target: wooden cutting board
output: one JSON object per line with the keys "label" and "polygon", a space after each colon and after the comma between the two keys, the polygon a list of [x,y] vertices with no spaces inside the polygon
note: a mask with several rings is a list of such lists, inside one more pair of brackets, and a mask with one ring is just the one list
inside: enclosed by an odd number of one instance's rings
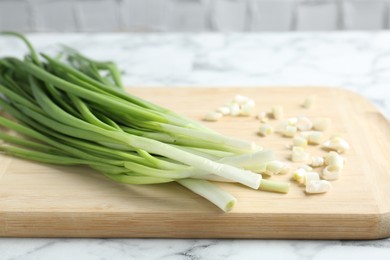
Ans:
{"label": "wooden cutting board", "polygon": [[[17,237],[158,237],[181,238],[288,238],[311,239],[370,239],[390,237],[390,123],[367,101],[355,93],[344,90],[328,88],[145,88],[131,88],[130,92],[199,120],[204,114],[229,100],[236,94],[247,95],[256,101],[258,111],[268,111],[272,105],[284,105],[286,117],[305,115],[309,117],[332,117],[333,123],[326,135],[341,133],[349,142],[352,149],[346,153],[347,162],[342,178],[333,182],[333,190],[327,194],[315,195],[306,195],[302,187],[292,183],[290,192],[286,195],[253,190],[236,184],[218,184],[238,198],[238,203],[231,213],[222,213],[217,207],[175,183],[169,184],[145,186],[125,185],[112,182],[84,167],[64,167],[41,164],[0,155],[0,236]],[[285,146],[292,141],[275,134],[264,139],[255,134],[260,122],[253,118],[243,117],[227,117],[216,123],[204,123],[224,134],[255,141],[267,148],[274,149],[281,160],[288,160],[290,152]],[[319,98],[311,110],[300,107],[304,97],[315,93]],[[326,154],[317,145],[308,149],[313,154],[321,155]],[[276,179],[289,181],[291,175],[272,177]],[[273,126],[277,121],[270,121]]]}

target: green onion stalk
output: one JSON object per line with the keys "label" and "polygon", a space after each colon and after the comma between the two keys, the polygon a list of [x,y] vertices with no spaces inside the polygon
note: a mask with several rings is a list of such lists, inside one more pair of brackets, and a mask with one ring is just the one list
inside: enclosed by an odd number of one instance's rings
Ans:
{"label": "green onion stalk", "polygon": [[273,159],[273,154],[250,142],[224,136],[187,117],[133,95],[125,91],[118,68],[113,62],[99,62],[86,57],[67,46],[57,57],[51,57],[43,53],[38,54],[32,45],[23,35],[12,32],[3,32],[2,35],[15,36],[22,40],[30,51],[23,59],[11,57],[0,58],[0,106],[8,116],[0,116],[0,126],[8,130],[0,132],[1,145],[0,151],[9,155],[44,163],[68,165],[85,165],[99,172],[113,181],[130,184],[154,184],[176,182],[210,201],[224,211],[229,211],[237,201],[233,196],[211,182],[215,181],[236,182],[251,188],[284,193],[288,192],[288,183],[267,180],[263,182],[261,174],[255,171]]}

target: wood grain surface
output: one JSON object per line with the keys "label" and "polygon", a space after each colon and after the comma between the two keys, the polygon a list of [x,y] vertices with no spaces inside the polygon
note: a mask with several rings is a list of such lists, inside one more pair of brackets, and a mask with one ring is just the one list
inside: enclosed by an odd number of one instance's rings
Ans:
{"label": "wood grain surface", "polygon": [[[390,123],[367,101],[355,93],[340,89],[318,88],[130,88],[130,92],[199,120],[207,112],[226,102],[236,94],[247,95],[256,101],[258,111],[268,111],[272,105],[284,105],[286,117],[304,115],[310,117],[332,117],[332,125],[326,136],[337,133],[343,135],[351,145],[351,150],[345,154],[347,162],[341,179],[333,182],[333,190],[326,194],[316,195],[306,195],[302,187],[293,183],[290,192],[286,195],[253,190],[237,184],[217,184],[237,197],[238,203],[231,213],[223,213],[212,204],[175,183],[159,185],[127,185],[115,183],[84,167],[70,167],[46,165],[0,155],[0,236],[15,237],[158,237],[181,238],[272,238],[325,239],[370,239],[390,237]],[[278,159],[288,161],[290,152],[286,147],[292,140],[275,134],[264,139],[255,133],[260,123],[252,117],[226,117],[216,123],[204,123],[223,134],[255,141],[266,148],[275,149]],[[312,109],[305,109],[300,106],[304,97],[315,93],[319,98]],[[322,155],[326,153],[317,146],[310,146],[311,155]],[[278,180],[290,181],[291,175],[272,177]],[[269,124],[276,125],[277,121],[272,120]]]}

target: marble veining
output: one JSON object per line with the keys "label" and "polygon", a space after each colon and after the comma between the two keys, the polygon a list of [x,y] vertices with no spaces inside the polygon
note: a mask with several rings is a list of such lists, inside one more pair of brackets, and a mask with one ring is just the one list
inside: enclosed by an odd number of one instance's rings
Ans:
{"label": "marble veining", "polygon": [[[111,60],[117,62],[124,75],[124,81],[127,86],[173,86],[177,87],[192,86],[231,86],[328,86],[345,88],[359,93],[373,102],[390,119],[390,32],[335,32],[313,33],[224,34],[34,34],[28,35],[36,47],[41,51],[53,53],[57,52],[59,43],[70,46],[96,59]],[[233,240],[155,239],[52,239],[0,238],[0,259],[14,260],[25,259],[71,259],[77,255],[76,259],[167,259],[171,260],[228,259],[343,259],[350,256],[359,259],[390,259],[390,239],[367,241],[316,241],[294,240]],[[0,56],[9,55],[22,56],[26,50],[20,42],[11,38],[0,38]]]}
{"label": "marble veining", "polygon": [[293,240],[213,240],[173,239],[67,239],[13,238],[0,238],[1,259],[13,260],[26,259],[70,259],[75,257],[77,251],[77,259],[140,259],[151,260],[155,259],[190,260],[206,259],[221,260],[262,259],[314,259],[318,260],[339,259],[345,259],[345,257],[354,257],[358,259],[368,259],[372,257],[376,259],[387,259],[390,254],[390,240],[362,241],[325,241]]}

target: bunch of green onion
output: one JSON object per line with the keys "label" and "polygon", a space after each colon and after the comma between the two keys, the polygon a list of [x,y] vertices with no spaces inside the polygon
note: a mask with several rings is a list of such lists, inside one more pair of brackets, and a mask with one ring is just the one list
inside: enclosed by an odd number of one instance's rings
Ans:
{"label": "bunch of green onion", "polygon": [[[130,184],[154,184],[176,182],[205,198],[223,210],[228,212],[234,205],[236,200],[232,195],[210,182],[213,181],[236,182],[254,189],[259,189],[285,193],[289,187],[287,183],[263,180],[261,175],[257,173],[268,162],[273,160],[273,154],[252,143],[224,136],[192,120],[167,109],[130,94],[124,90],[119,71],[114,63],[94,61],[69,48],[65,48],[61,54],[55,57],[37,53],[25,37],[17,33],[7,32],[0,34],[15,36],[23,40],[30,52],[23,60],[12,57],[0,58],[0,106],[8,116],[0,116],[0,125],[9,130],[0,132],[1,145],[0,151],[10,155],[45,163],[68,165],[87,165],[114,181]],[[10,134],[11,131],[19,134]]]}

